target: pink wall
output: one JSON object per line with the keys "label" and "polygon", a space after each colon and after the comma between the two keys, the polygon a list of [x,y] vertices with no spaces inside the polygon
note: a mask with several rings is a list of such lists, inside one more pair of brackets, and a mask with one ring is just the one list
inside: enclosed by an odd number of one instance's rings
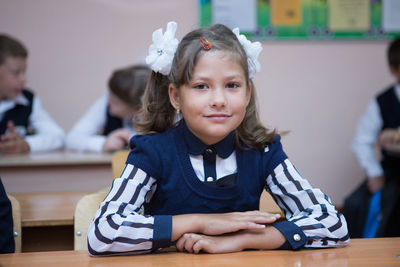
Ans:
{"label": "pink wall", "polygon": [[[349,147],[353,136],[357,119],[372,96],[392,82],[385,61],[386,42],[313,42],[299,41],[295,42],[264,42],[261,58],[262,71],[254,78],[259,98],[260,114],[264,123],[280,130],[291,130],[290,134],[283,138],[284,148],[300,172],[316,186],[320,187],[340,206],[345,196],[362,180],[363,176]],[[178,21],[178,40],[190,30],[197,27],[197,1],[163,0],[72,0],[68,1],[54,0],[0,0],[0,32],[11,34],[24,42],[29,49],[28,84],[41,98],[46,108],[67,132],[94,100],[106,91],[106,82],[112,70],[135,62],[144,57],[151,42],[151,32],[172,20]]]}

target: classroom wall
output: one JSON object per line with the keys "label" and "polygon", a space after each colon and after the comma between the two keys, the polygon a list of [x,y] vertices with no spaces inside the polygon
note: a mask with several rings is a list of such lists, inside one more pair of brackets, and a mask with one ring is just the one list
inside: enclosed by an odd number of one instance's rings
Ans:
{"label": "classroom wall", "polygon": [[[307,41],[263,42],[263,51],[260,57],[262,71],[256,75],[255,82],[259,99],[260,115],[264,123],[279,130],[290,130],[289,135],[282,137],[285,150],[298,169],[314,186],[321,187],[338,205],[342,205],[344,198],[364,178],[350,149],[356,123],[367,103],[376,93],[392,82],[385,60],[386,42],[348,41],[329,41],[323,42]],[[166,26],[167,21],[174,20],[178,23],[178,40],[187,32],[197,27],[198,19],[197,0],[188,1],[172,0],[150,0],[146,1],[132,0],[0,0],[0,32],[10,34],[24,42],[29,49],[28,84],[40,97],[45,107],[63,128],[67,131],[95,100],[107,90],[106,83],[113,69],[143,60],[151,41],[151,34],[155,29]]]}

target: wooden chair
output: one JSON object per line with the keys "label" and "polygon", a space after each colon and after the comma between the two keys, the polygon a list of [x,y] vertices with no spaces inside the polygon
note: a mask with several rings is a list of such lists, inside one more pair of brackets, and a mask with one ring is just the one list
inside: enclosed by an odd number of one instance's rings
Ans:
{"label": "wooden chair", "polygon": [[279,207],[275,202],[271,195],[264,190],[261,196],[260,201],[260,211],[262,211],[272,213],[278,213],[280,214],[282,219],[284,218],[284,214]]}
{"label": "wooden chair", "polygon": [[21,210],[19,202],[14,196],[7,194],[12,206],[13,226],[13,230],[15,246],[15,252],[17,253],[21,252],[21,238],[22,234],[21,225]]}
{"label": "wooden chair", "polygon": [[[93,219],[95,213],[98,209],[101,203],[104,199],[109,191],[109,186],[95,193],[86,195],[79,200],[77,204],[75,209],[74,220],[74,250],[87,250],[87,234],[88,228]],[[129,153],[129,150],[122,150],[114,152],[112,159],[112,167],[113,179],[120,177],[121,174],[125,166],[126,159]]]}
{"label": "wooden chair", "polygon": [[125,163],[128,156],[130,150],[120,150],[115,152],[114,152],[111,163],[112,165],[113,178],[120,177],[121,174],[125,166]]}
{"label": "wooden chair", "polygon": [[75,209],[74,220],[74,250],[87,250],[87,234],[89,226],[93,219],[94,215],[98,209],[101,203],[104,199],[109,191],[109,186],[95,193],[86,195],[79,200],[77,204]]}

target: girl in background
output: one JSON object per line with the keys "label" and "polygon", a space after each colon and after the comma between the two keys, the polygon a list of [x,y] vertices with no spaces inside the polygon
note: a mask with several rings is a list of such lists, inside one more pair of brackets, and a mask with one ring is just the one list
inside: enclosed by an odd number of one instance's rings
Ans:
{"label": "girl in background", "polygon": [[108,82],[109,92],[104,95],[94,103],[86,113],[74,126],[69,133],[66,140],[66,145],[67,149],[82,151],[105,152],[111,152],[117,150],[126,148],[131,137],[136,133],[133,128],[134,121],[137,121],[142,107],[142,96],[151,70],[147,66],[141,65],[134,65],[114,71]]}

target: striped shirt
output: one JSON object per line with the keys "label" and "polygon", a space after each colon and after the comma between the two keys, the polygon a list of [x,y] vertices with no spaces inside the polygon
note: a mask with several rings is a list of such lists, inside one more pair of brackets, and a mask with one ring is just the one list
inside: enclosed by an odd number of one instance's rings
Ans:
{"label": "striped shirt", "polygon": [[[109,193],[100,206],[88,231],[88,245],[90,254],[97,255],[148,253],[156,249],[156,237],[160,232],[158,220],[160,216],[151,216],[142,214],[142,205],[151,202],[158,185],[158,179],[142,169],[132,164],[127,164],[120,178],[115,179]],[[287,157],[264,177],[264,187],[270,193],[285,215],[287,221],[274,224],[276,228],[282,232],[291,245],[286,248],[299,248],[292,246],[301,239],[301,247],[317,248],[332,247],[341,247],[347,245],[349,241],[346,222],[343,215],[339,214],[328,197],[319,189],[312,187],[308,181],[301,176]],[[216,166],[217,179],[237,172],[236,151],[233,151],[228,157],[222,158],[217,155]],[[204,180],[204,173],[201,156],[195,155],[189,155],[191,165],[199,180]],[[171,231],[169,223],[167,224],[164,230],[166,232]],[[265,147],[264,154],[269,152],[269,148]],[[296,238],[295,233],[299,233]]]}

